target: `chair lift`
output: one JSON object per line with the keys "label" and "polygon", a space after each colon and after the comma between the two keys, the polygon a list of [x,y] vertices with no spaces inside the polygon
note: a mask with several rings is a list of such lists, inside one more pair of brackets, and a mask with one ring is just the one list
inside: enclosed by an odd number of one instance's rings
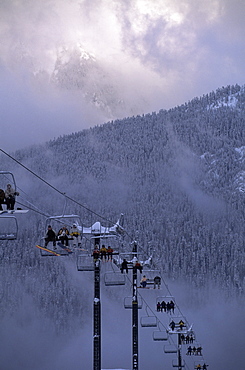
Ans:
{"label": "chair lift", "polygon": [[[45,235],[46,233],[49,225],[50,225],[57,235],[57,231],[61,229],[64,225],[68,228],[69,228],[74,224],[76,224],[78,229],[82,235],[82,224],[80,216],[73,214],[68,215],[62,214],[63,215],[51,216],[46,219],[45,226]],[[61,247],[61,244],[57,243],[58,244],[57,253],[60,255],[69,255],[72,251],[68,248],[70,247]],[[42,237],[40,243],[41,247],[49,249],[50,249],[52,252],[54,248],[52,244],[52,241],[49,242],[50,244],[46,246],[45,243],[45,237]],[[40,249],[40,252],[42,256],[46,256],[55,255],[46,250]],[[68,236],[69,240],[73,239]]]}
{"label": "chair lift", "polygon": [[[133,300],[132,296],[129,296],[124,298],[124,308],[127,309],[131,309],[133,308],[133,304],[132,300]],[[142,297],[138,296],[138,309],[142,309],[143,303]]]}
{"label": "chair lift", "polygon": [[91,255],[87,253],[82,253],[78,256],[77,261],[77,270],[80,271],[94,271],[94,261]]}
{"label": "chair lift", "polygon": [[146,308],[146,311],[147,315],[140,318],[140,322],[142,327],[157,327],[158,323],[158,320],[156,316],[150,315],[149,314],[147,310],[147,306]]}
{"label": "chair lift", "polygon": [[1,215],[0,218],[0,240],[14,240],[17,238],[18,230],[18,224],[15,216],[5,216]]}
{"label": "chair lift", "polygon": [[175,300],[174,296],[167,295],[165,296],[160,296],[156,298],[156,303],[159,302],[165,301],[166,303],[171,301],[172,300],[175,304]]}
{"label": "chair lift", "polygon": [[[170,322],[168,332],[170,334],[187,334],[190,332],[191,328],[191,325],[189,328],[189,325],[186,320],[182,315],[178,315],[180,316],[171,316],[170,318]],[[172,321],[175,323],[175,327],[172,329],[170,326],[170,325]],[[183,325],[180,324],[181,320],[183,323]]]}
{"label": "chair lift", "polygon": [[[162,311],[169,313],[174,313],[175,309],[176,311],[176,307],[175,298],[172,296],[160,296],[156,298],[156,306],[158,302],[162,305],[162,302],[165,302],[165,307],[164,307],[161,305],[161,310]],[[172,300],[173,304],[174,305],[168,305]]]}
{"label": "chair lift", "polygon": [[[87,253],[83,253],[78,256],[77,267],[78,271],[94,271],[94,261],[92,255],[97,239],[101,242],[107,247],[111,244],[110,242],[111,238],[118,238],[117,231],[121,230],[121,227],[119,223],[121,217],[116,224],[111,227],[106,227],[102,226],[100,222],[96,222],[90,227],[83,227],[82,230],[83,235],[85,238],[85,248],[87,251]],[[121,285],[125,284],[125,276],[119,276],[119,274],[114,272],[105,272],[104,279],[105,285]],[[113,247],[113,255],[119,253],[114,250],[114,245]],[[87,249],[87,242],[89,245]],[[93,243],[91,242],[93,239]]]}
{"label": "chair lift", "polygon": [[113,250],[112,256],[118,256],[119,254],[118,249],[119,251],[119,236],[114,234],[108,235],[103,234],[103,235],[90,236],[90,240],[94,242],[90,245],[94,247],[93,248],[91,251],[91,253],[94,248],[96,239],[98,239],[100,240],[100,244],[99,246],[100,248],[103,244],[107,249],[110,246]]}
{"label": "chair lift", "polygon": [[[147,279],[147,287],[151,286],[155,286],[156,289],[158,289],[158,283],[154,284],[154,278],[158,276],[159,278],[160,276],[160,270],[154,269],[145,269],[143,266],[143,275],[145,275]],[[161,286],[161,279],[160,277],[159,290]]]}
{"label": "chair lift", "polygon": [[201,359],[198,361],[194,361],[194,369],[207,369],[209,365],[203,360],[205,359]]}
{"label": "chair lift", "polygon": [[112,271],[108,271],[110,272],[105,272],[104,277],[104,282],[106,286],[112,286],[125,285],[126,281],[126,279],[125,274],[120,273],[122,272]]}
{"label": "chair lift", "polygon": [[143,263],[143,255],[139,253],[133,252],[123,252],[119,254],[121,260],[126,259],[128,262],[133,264],[134,260],[136,259],[141,262],[142,265]]}
{"label": "chair lift", "polygon": [[168,334],[166,329],[163,324],[159,321],[158,322],[158,330],[154,331],[153,332],[153,340],[156,341],[164,341],[168,340]]}
{"label": "chair lift", "polygon": [[169,345],[165,345],[164,348],[164,353],[168,353],[170,354],[177,353],[178,350],[176,345],[172,344],[167,344]]}
{"label": "chair lift", "polygon": [[182,368],[186,367],[185,366],[185,362],[182,358],[181,362],[181,366],[179,363],[179,360],[177,359],[173,359],[172,362],[172,367],[179,368],[177,369]]}
{"label": "chair lift", "polygon": [[[14,190],[14,192],[17,192],[17,188],[15,178],[12,172],[6,171],[0,171],[0,186],[2,190],[6,189],[7,185],[7,184],[11,184],[11,186]],[[9,213],[14,214],[12,213],[21,214],[26,213],[30,210],[14,209],[16,210],[0,210],[0,215],[2,214]]]}
{"label": "chair lift", "polygon": [[166,341],[168,340],[168,336],[166,332],[166,329],[165,331],[159,330],[155,331],[153,333],[153,340],[156,341]]}

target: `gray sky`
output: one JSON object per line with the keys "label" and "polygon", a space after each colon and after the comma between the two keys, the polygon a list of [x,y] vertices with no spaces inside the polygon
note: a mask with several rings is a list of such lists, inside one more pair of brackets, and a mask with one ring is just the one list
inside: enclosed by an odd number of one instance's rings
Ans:
{"label": "gray sky", "polygon": [[[120,93],[123,99],[128,98],[133,105],[140,93],[147,103],[144,109],[139,107],[137,113],[140,114],[170,108],[229,84],[244,84],[244,28],[245,2],[241,0],[103,0],[30,0],[0,0],[0,65],[1,97],[0,101],[1,123],[4,132],[1,136],[1,147],[5,150],[12,150],[35,143],[40,143],[58,136],[108,121],[106,116],[97,112],[82,101],[80,95],[70,91],[57,91],[49,86],[48,79],[53,70],[57,55],[61,47],[73,48],[80,44],[111,72],[116,85],[120,85]],[[31,76],[41,70],[46,78],[38,84]]]}

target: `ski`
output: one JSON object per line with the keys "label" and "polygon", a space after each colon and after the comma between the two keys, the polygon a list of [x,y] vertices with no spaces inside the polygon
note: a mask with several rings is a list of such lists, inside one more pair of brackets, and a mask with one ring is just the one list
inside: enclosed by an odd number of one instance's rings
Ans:
{"label": "ski", "polygon": [[47,248],[43,247],[39,245],[36,245],[36,247],[40,249],[50,253],[56,256],[62,256],[60,254],[54,251]]}

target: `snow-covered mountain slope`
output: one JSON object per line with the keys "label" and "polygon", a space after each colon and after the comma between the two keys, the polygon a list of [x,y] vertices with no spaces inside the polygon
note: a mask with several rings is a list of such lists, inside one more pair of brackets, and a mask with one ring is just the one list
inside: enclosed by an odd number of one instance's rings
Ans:
{"label": "snow-covered mountain slope", "polygon": [[[242,265],[244,249],[243,227],[244,223],[244,163],[243,158],[245,134],[244,125],[244,89],[238,86],[231,86],[219,90],[201,98],[197,98],[179,107],[166,111],[128,118],[109,123],[50,141],[45,146],[33,147],[16,153],[18,159],[27,163],[41,176],[51,179],[59,188],[61,181],[63,191],[68,193],[110,218],[117,217],[121,212],[125,214],[130,234],[134,235],[135,229],[139,231],[140,243],[147,246],[149,241],[155,245],[164,270],[172,276],[185,276],[195,280],[197,285],[212,277],[224,286],[235,285],[240,293],[244,288],[244,271]],[[57,204],[50,201],[48,194],[40,200],[35,191],[33,195],[50,214],[57,213]],[[206,109],[208,101],[214,104],[221,99],[230,100],[235,92],[237,101],[236,106],[221,106],[216,109]],[[232,255],[235,259],[234,264],[227,263]],[[94,64],[94,60],[89,58],[89,63]]]}

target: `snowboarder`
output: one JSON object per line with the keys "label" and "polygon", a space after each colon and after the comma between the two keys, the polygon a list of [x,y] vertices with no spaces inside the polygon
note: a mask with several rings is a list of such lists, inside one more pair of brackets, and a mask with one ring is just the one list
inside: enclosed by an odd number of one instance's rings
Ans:
{"label": "snowboarder", "polygon": [[54,230],[52,229],[51,225],[48,225],[48,229],[46,233],[45,242],[45,247],[47,246],[49,242],[53,242],[53,245],[55,248],[56,244],[56,234]]}

